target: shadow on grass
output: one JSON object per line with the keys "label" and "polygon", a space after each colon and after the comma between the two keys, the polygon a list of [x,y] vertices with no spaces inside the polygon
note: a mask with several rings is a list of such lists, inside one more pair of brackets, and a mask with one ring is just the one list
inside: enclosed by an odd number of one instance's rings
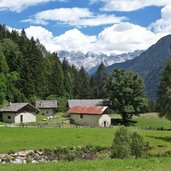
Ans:
{"label": "shadow on grass", "polygon": [[[111,121],[111,125],[115,126],[118,125],[124,125],[123,121],[121,120],[123,119],[116,118],[112,118]],[[135,126],[137,122],[137,121],[132,120],[128,120],[128,123],[125,125],[130,126]]]}
{"label": "shadow on grass", "polygon": [[171,137],[167,136],[166,137],[154,136],[147,136],[147,137],[159,140],[162,140],[167,142],[171,142]]}

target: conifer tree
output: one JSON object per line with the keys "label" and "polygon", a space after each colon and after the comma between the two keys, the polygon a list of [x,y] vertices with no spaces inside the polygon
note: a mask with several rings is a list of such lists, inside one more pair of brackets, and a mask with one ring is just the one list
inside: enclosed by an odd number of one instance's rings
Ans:
{"label": "conifer tree", "polygon": [[5,58],[3,51],[2,53],[2,49],[0,45],[0,73],[7,73],[9,70],[8,63],[7,65],[6,56]]}
{"label": "conifer tree", "polygon": [[75,96],[76,98],[85,99],[92,98],[92,91],[90,85],[88,74],[86,72],[82,66],[78,73],[76,79],[74,87]]}
{"label": "conifer tree", "polygon": [[56,54],[53,54],[52,59],[52,73],[51,73],[49,81],[50,81],[50,95],[52,95],[63,96],[64,94],[64,77],[63,73],[62,66],[59,60],[57,60],[57,58]]}
{"label": "conifer tree", "polygon": [[73,95],[72,88],[72,81],[73,83],[72,74],[71,76],[72,72],[71,68],[67,60],[65,59],[64,58],[62,65],[64,76],[64,85],[65,93],[67,93],[70,97],[70,99]]}
{"label": "conifer tree", "polygon": [[91,85],[94,89],[94,93],[96,98],[108,98],[109,93],[108,92],[108,86],[111,80],[110,81],[110,77],[105,68],[105,65],[102,63],[101,63],[92,79],[91,80]]}
{"label": "conifer tree", "polygon": [[161,116],[166,116],[170,121],[171,119],[171,59],[169,59],[169,60],[166,64],[161,74],[160,83],[158,92],[157,107],[159,111]]}

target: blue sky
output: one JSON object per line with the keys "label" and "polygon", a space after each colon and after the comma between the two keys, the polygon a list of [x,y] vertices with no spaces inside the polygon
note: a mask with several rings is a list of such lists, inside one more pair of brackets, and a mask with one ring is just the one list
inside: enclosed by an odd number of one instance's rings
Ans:
{"label": "blue sky", "polygon": [[171,33],[171,21],[170,17],[171,13],[171,1],[169,0],[113,0],[21,0],[0,0],[0,22],[10,28],[20,30],[24,28],[29,38],[30,37],[39,38],[40,42],[50,51],[67,50],[79,50],[84,52],[93,51],[97,53],[104,53],[108,54],[113,53],[121,53],[133,51],[139,49],[146,49],[163,36]]}

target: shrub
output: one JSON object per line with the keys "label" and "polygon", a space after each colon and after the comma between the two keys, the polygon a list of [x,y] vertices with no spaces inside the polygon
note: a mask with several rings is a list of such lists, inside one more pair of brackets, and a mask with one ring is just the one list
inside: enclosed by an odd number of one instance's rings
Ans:
{"label": "shrub", "polygon": [[145,142],[144,143],[143,137],[135,132],[131,134],[131,143],[130,141],[131,154],[135,156],[135,158],[142,158],[145,153],[149,148],[149,144]]}
{"label": "shrub", "polygon": [[143,137],[135,132],[134,133],[130,133],[127,128],[123,127],[119,129],[118,129],[115,134],[115,138],[114,138],[112,146],[112,157],[115,158],[121,158],[121,159],[130,157],[132,155],[136,157],[134,158],[142,158],[147,150],[149,149],[149,144],[143,140]]}
{"label": "shrub", "polygon": [[122,158],[127,158],[131,155],[130,142],[130,135],[128,131],[125,127],[122,127],[116,131],[114,141],[113,139],[112,150],[112,158],[119,158],[124,159]]}

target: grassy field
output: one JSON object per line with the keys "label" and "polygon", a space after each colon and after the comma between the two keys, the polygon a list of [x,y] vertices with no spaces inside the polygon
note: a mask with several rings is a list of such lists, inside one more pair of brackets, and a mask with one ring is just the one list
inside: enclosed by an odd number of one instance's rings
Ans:
{"label": "grassy field", "polygon": [[134,116],[133,118],[133,122],[135,122],[135,126],[140,128],[144,128],[147,129],[145,128],[149,129],[147,128],[162,129],[160,128],[166,129],[171,128],[171,121],[168,120],[164,118],[159,118],[157,113],[149,113],[147,114],[142,114],[139,116]]}
{"label": "grassy field", "polygon": [[0,165],[0,171],[124,171],[171,171],[171,161],[170,163],[171,158],[166,157],[168,158],[154,158],[137,160],[133,159],[123,160],[114,160],[110,159],[106,160],[90,161],[82,161],[66,162],[52,163],[34,164],[20,165],[8,164],[4,165]]}
{"label": "grassy field", "polygon": [[[4,127],[0,129],[0,139],[1,137],[0,146],[0,152],[18,151],[24,149],[37,149],[54,148],[58,146],[80,146],[91,145],[98,146],[96,145],[105,146],[111,146],[114,135],[116,128],[105,128],[107,129],[99,128],[8,128]],[[146,141],[149,141],[152,148],[151,152],[154,154],[161,153],[171,150],[171,131],[166,131],[146,130],[142,130],[130,128],[131,131],[136,131],[144,137]]]}
{"label": "grassy field", "polygon": [[[129,126],[131,127],[135,127],[143,129],[150,129],[148,128],[155,129],[167,129],[171,128],[171,121],[167,120],[168,119],[158,117],[158,114],[156,113],[147,113],[145,114],[141,114],[138,116],[133,116],[132,120],[130,120]],[[120,123],[121,121],[121,116],[117,114],[113,114],[112,117],[115,124]]]}
{"label": "grassy field", "polygon": [[[25,149],[28,150],[33,149],[50,149],[54,148],[58,146],[81,146],[92,145],[97,146],[97,145],[110,147],[111,146],[114,134],[118,126],[113,126],[113,128],[57,128],[35,127],[27,127],[29,128],[17,127],[12,128],[10,127],[0,127],[0,153],[6,153],[12,151],[17,151]],[[58,170],[59,171],[102,171],[121,171],[125,170],[134,171],[171,171],[171,158],[166,157],[164,158],[153,158],[137,160],[133,159],[123,160],[115,160],[109,159],[93,161],[78,161],[70,162],[48,163],[36,164],[18,165],[8,164],[4,165],[0,165],[0,171],[28,171],[32,170],[37,171],[48,171],[46,170],[54,171]],[[158,154],[162,154],[168,151],[171,151],[171,131],[166,131],[156,130],[161,128],[166,129],[171,128],[171,122],[163,118],[158,118],[156,113],[151,113],[149,114],[143,114],[139,116],[134,116],[131,122],[129,127],[130,131],[135,131],[142,135],[146,141],[150,142],[151,150],[148,152],[153,155]],[[59,123],[64,123],[64,125],[69,125],[68,118],[64,118],[63,114],[58,114],[55,119],[51,119],[43,122],[44,123],[52,124]],[[45,116],[39,115],[37,117],[37,123],[42,123],[42,119],[46,118]],[[112,115],[113,119],[117,121],[121,119],[119,115]],[[151,127],[151,130],[148,129]]]}

